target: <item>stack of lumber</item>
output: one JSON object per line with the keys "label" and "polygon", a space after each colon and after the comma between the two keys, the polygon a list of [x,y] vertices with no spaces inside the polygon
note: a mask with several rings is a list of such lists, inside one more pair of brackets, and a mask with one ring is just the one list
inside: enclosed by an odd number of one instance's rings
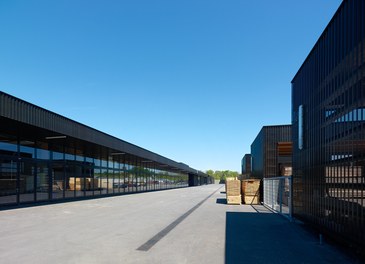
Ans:
{"label": "stack of lumber", "polygon": [[227,204],[241,204],[241,184],[239,180],[233,179],[229,179],[231,180],[226,180],[226,194]]}
{"label": "stack of lumber", "polygon": [[246,204],[259,204],[260,202],[260,184],[261,180],[259,179],[246,179],[248,180],[243,180],[241,184],[242,192],[242,202]]}

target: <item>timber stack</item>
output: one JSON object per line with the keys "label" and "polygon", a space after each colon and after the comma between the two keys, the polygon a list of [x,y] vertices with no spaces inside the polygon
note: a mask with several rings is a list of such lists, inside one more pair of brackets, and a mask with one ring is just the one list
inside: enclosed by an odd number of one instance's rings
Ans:
{"label": "timber stack", "polygon": [[231,204],[231,205],[235,204],[240,205],[241,203],[241,181],[236,179],[231,179],[227,178],[226,181],[226,196],[227,204]]}
{"label": "timber stack", "polygon": [[242,203],[249,204],[260,204],[260,186],[261,180],[259,179],[248,179],[242,181]]}

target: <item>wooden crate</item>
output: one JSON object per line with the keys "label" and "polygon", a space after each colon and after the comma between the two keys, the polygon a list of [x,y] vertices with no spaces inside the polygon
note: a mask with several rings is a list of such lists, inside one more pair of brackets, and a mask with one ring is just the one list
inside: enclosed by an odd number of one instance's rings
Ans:
{"label": "wooden crate", "polygon": [[237,177],[227,177],[225,181],[237,180]]}
{"label": "wooden crate", "polygon": [[236,196],[241,195],[241,184],[239,180],[228,180],[230,181],[226,181],[226,195],[229,196]]}
{"label": "wooden crate", "polygon": [[227,196],[227,204],[232,205],[240,205],[241,203],[241,195],[237,195],[239,196]]}
{"label": "wooden crate", "polygon": [[256,204],[254,205],[260,204],[260,196],[258,195],[250,196],[252,195],[245,195],[241,198],[244,198],[242,199],[245,204]]}
{"label": "wooden crate", "polygon": [[243,195],[254,196],[254,195],[258,195],[260,191],[260,184],[261,180],[259,179],[246,179],[248,180],[243,180],[241,184],[241,190]]}

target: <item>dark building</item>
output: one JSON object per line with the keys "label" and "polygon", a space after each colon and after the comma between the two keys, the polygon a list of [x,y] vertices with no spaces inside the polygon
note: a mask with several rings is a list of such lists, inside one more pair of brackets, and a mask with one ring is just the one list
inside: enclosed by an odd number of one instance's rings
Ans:
{"label": "dark building", "polygon": [[279,125],[275,126],[264,126],[259,133],[254,141],[251,145],[251,165],[252,163],[251,174],[251,178],[262,178],[291,175],[291,125]]}
{"label": "dark building", "polygon": [[[242,175],[247,176],[249,176],[251,172],[251,154],[245,154],[241,161],[241,173]],[[246,178],[248,177],[244,177]]]}
{"label": "dark building", "polygon": [[94,129],[4,93],[0,91],[0,207],[34,203],[58,201],[68,199],[77,199],[87,197],[96,197],[136,192],[157,190],[190,186],[211,183],[212,178],[203,173],[196,170],[183,163],[179,163]]}
{"label": "dark building", "polygon": [[365,156],[365,0],[344,0],[326,28],[307,57],[292,81],[292,114],[293,136],[293,209],[294,215],[313,224],[329,234],[349,243],[365,246],[365,176],[364,172]]}

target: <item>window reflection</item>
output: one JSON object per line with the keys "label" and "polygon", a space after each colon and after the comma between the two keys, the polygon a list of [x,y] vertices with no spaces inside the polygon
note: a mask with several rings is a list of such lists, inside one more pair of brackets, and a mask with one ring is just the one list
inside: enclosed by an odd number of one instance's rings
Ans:
{"label": "window reflection", "polygon": [[92,158],[89,151],[86,157],[83,151],[75,148],[57,143],[40,141],[24,138],[17,140],[0,141],[0,204],[11,204],[50,200],[65,199],[87,196],[95,196],[128,192],[147,191],[188,186],[188,175],[159,168],[151,161],[142,160],[137,157],[124,155],[103,156],[102,153],[96,153]]}
{"label": "window reflection", "polygon": [[16,203],[17,198],[16,196],[16,192],[17,170],[17,165],[16,160],[11,159],[7,158],[0,158],[0,183],[1,181],[0,188],[0,204],[7,204]]}
{"label": "window reflection", "polygon": [[356,108],[358,109],[351,110],[351,111],[347,113],[335,120],[336,124],[338,122],[350,122],[365,121],[365,108]]}
{"label": "window reflection", "polygon": [[19,182],[20,202],[27,202],[34,201],[35,197],[34,195],[35,187],[35,164],[31,161],[21,161],[20,164],[20,178]]}
{"label": "window reflection", "polygon": [[44,200],[48,200],[49,198],[49,177],[48,164],[44,162],[38,162],[37,165],[36,169],[37,173],[36,182],[36,197],[37,201]]}

